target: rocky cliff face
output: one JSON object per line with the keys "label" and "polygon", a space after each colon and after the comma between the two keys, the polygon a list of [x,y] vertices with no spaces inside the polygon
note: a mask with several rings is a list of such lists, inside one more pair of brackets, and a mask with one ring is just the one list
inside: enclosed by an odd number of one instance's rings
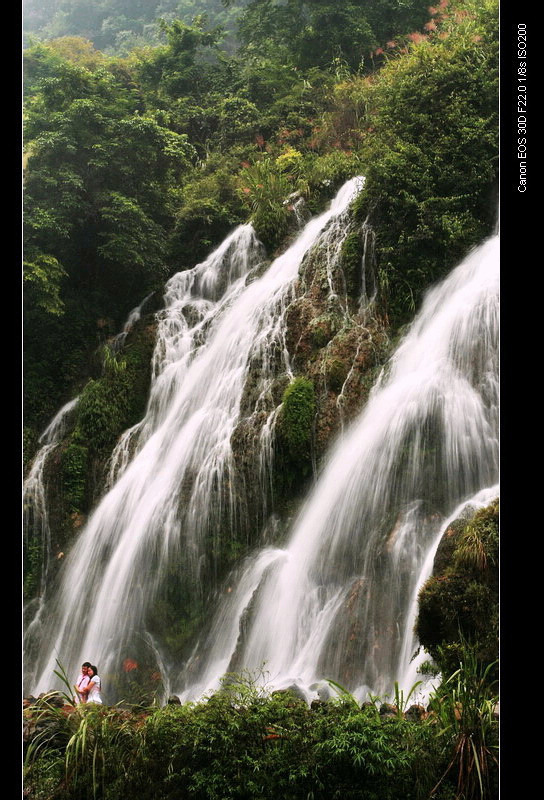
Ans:
{"label": "rocky cliff face", "polygon": [[[292,376],[279,369],[270,389],[267,403],[258,404],[258,389],[250,369],[241,405],[241,419],[233,434],[232,444],[248,518],[258,518],[264,509],[274,512],[284,522],[290,517],[306,489],[319,469],[322,458],[336,437],[364,406],[371,388],[391,350],[387,326],[378,316],[366,290],[374,291],[373,255],[367,227],[352,221],[339,240],[324,251],[318,248],[308,253],[301,266],[284,319],[284,341]],[[254,480],[260,472],[263,437],[269,438],[272,472],[268,483]],[[270,358],[281,362],[280,354],[271,353]]]}

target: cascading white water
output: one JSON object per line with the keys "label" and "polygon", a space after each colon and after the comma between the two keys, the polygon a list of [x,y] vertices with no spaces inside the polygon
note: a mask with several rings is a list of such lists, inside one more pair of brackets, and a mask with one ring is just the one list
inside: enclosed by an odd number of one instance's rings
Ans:
{"label": "cascading white water", "polygon": [[80,399],[76,397],[61,408],[40,436],[39,441],[42,445],[34,458],[29,472],[23,484],[23,528],[27,546],[31,539],[40,546],[41,568],[39,594],[25,607],[25,615],[27,622],[24,629],[24,643],[26,652],[32,652],[34,639],[43,623],[45,592],[51,557],[51,537],[45,477],[46,466],[52,453],[57,448],[63,437],[72,412]]}
{"label": "cascading white water", "polygon": [[144,635],[144,617],[168,566],[180,561],[193,577],[198,577],[208,542],[227,515],[233,525],[237,512],[236,478],[230,439],[240,418],[240,404],[250,369],[255,383],[256,409],[262,408],[269,415],[262,441],[268,454],[270,422],[276,410],[269,397],[272,380],[277,372],[290,373],[284,338],[284,315],[301,262],[308,251],[322,238],[344,227],[347,207],[363,184],[357,177],[343,187],[327,211],[309,222],[290,248],[258,276],[263,253],[250,225],[240,226],[206,262],[173,277],[167,286],[165,309],[160,316],[154,360],[154,378],[145,419],[124,437],[112,459],[110,474],[112,486],[90,518],[66,561],[59,586],[48,606],[48,623],[40,630],[40,675],[32,689],[35,693],[50,688],[57,657],[69,673],[89,657],[105,672],[116,664],[128,641]]}
{"label": "cascading white water", "polygon": [[143,299],[139,305],[131,310],[128,315],[121,332],[115,335],[111,341],[110,347],[114,353],[118,353],[122,348],[128,335],[135,325],[140,319],[144,307],[153,295],[153,291]]}
{"label": "cascading white water", "polygon": [[[50,530],[44,478],[45,468],[51,454],[60,443],[65,435],[74,410],[79,402],[79,395],[65,404],[57,413],[39,437],[39,442],[42,446],[34,458],[29,472],[23,483],[23,506],[24,518],[23,525],[26,537],[39,531],[44,553],[42,560],[42,583],[45,581],[49,556]],[[154,293],[149,293],[139,305],[130,311],[121,332],[111,339],[111,348],[114,353],[118,353],[122,348],[128,334],[140,318],[142,310]]]}
{"label": "cascading white water", "polygon": [[77,397],[64,405],[55,416],[40,436],[39,441],[42,446],[34,458],[28,475],[23,484],[23,503],[25,535],[29,536],[32,531],[41,540],[43,553],[42,560],[42,584],[46,576],[49,557],[50,531],[46,495],[44,473],[46,464],[52,451],[57,447],[64,435],[69,417],[79,401]]}
{"label": "cascading white water", "polygon": [[[41,567],[40,594],[25,606],[25,616],[27,620],[24,631],[24,648],[28,655],[35,649],[43,626],[43,615],[46,605],[46,593],[51,555],[51,535],[45,476],[47,465],[52,454],[61,443],[73,418],[73,413],[81,399],[77,396],[63,405],[39,437],[40,448],[34,458],[27,476],[23,483],[23,528],[27,545],[30,538],[41,544]],[[139,305],[130,311],[120,333],[113,337],[110,346],[113,353],[120,353],[127,335],[141,317],[142,310],[153,294],[153,292],[145,297]],[[32,671],[36,674],[37,664]]]}
{"label": "cascading white water", "polygon": [[298,685],[305,691],[325,676],[337,680],[364,697],[367,690],[382,694],[391,690],[396,679],[407,689],[416,672],[410,661],[417,644],[413,634],[418,589],[431,570],[433,557],[445,525],[468,505],[475,509],[498,495],[498,327],[499,247],[496,235],[474,251],[438,286],[429,292],[422,308],[360,416],[338,442],[294,526],[287,549],[254,555],[240,578],[238,588],[224,597],[209,637],[193,655],[198,668],[196,680],[191,667],[175,688],[183,699],[193,699],[217,687],[222,673],[233,663],[255,671],[265,667],[271,687]]}
{"label": "cascading white water", "polygon": [[414,583],[414,589],[407,613],[407,619],[398,661],[399,667],[402,671],[399,675],[399,685],[407,693],[419,677],[418,668],[427,657],[424,652],[419,652],[416,658],[412,656],[417,645],[414,628],[418,612],[418,594],[419,590],[432,573],[434,558],[442,537],[453,521],[460,519],[470,519],[478,509],[484,508],[499,496],[499,484],[490,487],[484,488],[466,501],[462,502],[442,524],[439,529],[434,541],[428,551],[418,576]]}

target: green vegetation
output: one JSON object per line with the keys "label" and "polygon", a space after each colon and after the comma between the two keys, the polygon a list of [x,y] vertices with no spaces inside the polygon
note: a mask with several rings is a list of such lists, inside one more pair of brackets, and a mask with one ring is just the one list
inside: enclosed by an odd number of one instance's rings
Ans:
{"label": "green vegetation", "polygon": [[70,511],[77,511],[83,507],[85,499],[85,478],[87,466],[88,448],[76,443],[72,441],[63,452],[61,465],[63,482],[65,491],[65,497],[69,507]]}
{"label": "green vegetation", "polygon": [[444,752],[448,765],[438,784],[439,787],[447,777],[456,776],[456,796],[468,799],[498,797],[498,722],[495,716],[495,709],[498,699],[497,689],[498,681],[492,677],[496,671],[497,661],[485,664],[478,659],[473,649],[463,642],[459,654],[460,660],[458,669],[445,680],[431,699],[430,708],[444,742]]}
{"label": "green vegetation", "polygon": [[469,2],[444,4],[435,9],[426,34],[413,34],[412,41],[403,57],[388,58],[377,79],[362,91],[368,126],[362,145],[366,163],[367,184],[358,204],[362,218],[369,213],[378,238],[377,254],[380,272],[387,285],[383,301],[392,316],[402,321],[411,315],[423,289],[451,269],[470,248],[491,232],[496,217],[498,162],[498,29],[497,7],[494,2],[477,3]]}
{"label": "green vegetation", "polygon": [[384,717],[379,713],[380,697],[359,706],[353,697],[341,689],[338,699],[310,707],[289,691],[267,692],[253,675],[226,675],[221,689],[203,702],[144,709],[126,706],[86,708],[67,713],[44,698],[25,711],[27,736],[25,774],[27,797],[67,800],[74,798],[114,800],[135,792],[148,800],[188,797],[216,800],[251,798],[298,800],[302,797],[378,800],[423,800],[431,795],[438,800],[496,798],[497,763],[494,756],[497,740],[497,723],[489,709],[495,700],[485,673],[476,674],[473,664],[466,662],[431,699],[429,713],[414,721],[402,712],[408,701],[397,692],[398,707],[392,706],[393,713]]}
{"label": "green vegetation", "polygon": [[[449,528],[436,555],[433,574],[419,592],[419,613],[416,625],[417,637],[444,674],[453,673],[465,656],[467,640],[478,664],[486,665],[496,660],[498,653],[498,525],[499,508],[498,501],[477,512],[471,522],[458,521]],[[492,672],[496,678],[497,672],[496,665]]]}
{"label": "green vegetation", "polygon": [[[241,47],[232,53],[223,49],[220,34],[201,17],[174,19],[172,2],[159,27],[164,44],[108,56],[74,33],[77,19],[87,31],[93,15],[111,20],[113,2],[93,11],[68,0],[54,13],[67,25],[25,51],[25,130],[26,152],[25,273],[27,329],[50,329],[55,314],[62,346],[46,358],[28,335],[27,351],[27,412],[30,426],[41,428],[66,394],[66,382],[83,373],[88,355],[68,332],[85,319],[84,342],[93,340],[96,318],[111,318],[118,325],[123,313],[180,266],[192,266],[236,224],[251,217],[266,244],[273,250],[293,228],[288,196],[301,192],[315,213],[345,179],[364,171],[368,184],[358,205],[361,214],[370,213],[377,233],[383,309],[394,318],[406,319],[425,288],[489,231],[494,213],[492,198],[497,155],[497,11],[493,1],[477,7],[469,0],[427,11],[423,3],[398,4],[385,0],[364,12],[352,3],[252,1],[240,19]],[[326,19],[327,43],[311,40],[318,21]],[[129,4],[123,12],[126,20],[154,11]],[[39,28],[40,13],[31,7],[26,11]],[[241,12],[241,4],[229,3],[229,15]],[[209,3],[211,24],[220,4]],[[52,398],[51,408],[37,402],[37,397]],[[71,298],[78,297],[77,314]]]}
{"label": "green vegetation", "polygon": [[92,500],[93,487],[84,488],[90,471],[85,467],[87,452],[96,466],[102,467],[121,433],[141,419],[144,411],[149,387],[152,340],[142,330],[129,341],[122,358],[115,356],[107,345],[102,348],[103,369],[100,377],[88,381],[80,395],[75,414],[75,424],[68,447],[63,451],[62,462],[65,490],[75,511],[89,506],[83,499]]}
{"label": "green vegetation", "polygon": [[[161,3],[162,22],[153,22],[154,4],[104,2],[93,8],[76,0],[66,0],[45,10],[27,4],[28,25],[44,37],[25,50],[25,423],[39,433],[75,384],[88,374],[88,360],[97,340],[97,320],[109,320],[110,334],[117,330],[127,310],[179,268],[194,266],[237,224],[251,219],[266,246],[273,251],[294,230],[293,197],[303,196],[311,213],[319,211],[343,181],[357,173],[367,175],[366,187],[356,205],[361,220],[369,215],[376,231],[381,310],[395,325],[408,319],[426,286],[442,274],[490,230],[494,215],[492,196],[497,167],[497,10],[495,1],[458,0],[429,11],[424,3],[382,0],[366,10],[351,2],[253,0],[247,3],[207,2],[208,19],[188,16],[197,6],[189,1]],[[153,23],[160,39],[148,39],[149,45],[117,52],[111,35],[106,55],[103,36],[130,30],[135,19],[134,36]],[[227,49],[217,26],[224,14],[239,19],[240,45]],[[355,236],[346,250],[346,266],[358,258]]]}
{"label": "green vegetation", "polygon": [[313,381],[303,377],[297,377],[284,390],[281,409],[276,430],[276,458],[275,481],[278,497],[285,499],[300,487],[312,472],[312,443],[314,422],[316,411],[316,401]]}
{"label": "green vegetation", "polygon": [[361,270],[364,249],[362,239],[359,233],[353,232],[347,236],[342,246],[341,256],[342,260],[342,270],[345,278],[347,294],[355,298],[361,289],[360,285],[362,268]]}
{"label": "green vegetation", "polygon": [[107,53],[126,54],[136,47],[159,44],[162,40],[159,17],[168,21],[178,18],[190,25],[196,17],[206,14],[212,26],[220,25],[227,33],[225,45],[230,50],[236,43],[235,30],[237,17],[248,1],[226,2],[219,0],[122,0],[102,0],[98,3],[88,3],[82,0],[29,0],[25,2],[23,19],[24,31],[27,39],[84,36],[92,41],[93,45]]}
{"label": "green vegetation", "polygon": [[243,174],[243,181],[242,192],[249,200],[251,211],[251,220],[255,228],[257,235],[267,247],[274,249],[288,233],[291,217],[290,208],[285,199],[299,187],[300,183],[284,172],[288,162],[282,164],[280,155],[275,162],[266,157],[257,161],[252,165],[248,165]]}
{"label": "green vegetation", "polygon": [[23,564],[24,581],[23,586],[23,597],[30,600],[35,597],[40,587],[40,579],[42,574],[44,553],[43,552],[43,544],[35,538],[31,538],[29,542],[25,542]]}
{"label": "green vegetation", "polygon": [[[93,366],[96,376],[88,381],[79,395],[79,401],[73,413],[70,431],[59,446],[47,467],[45,479],[47,484],[48,505],[52,535],[50,546],[57,553],[65,550],[102,488],[107,463],[113,447],[121,433],[141,419],[146,406],[151,374],[151,358],[154,341],[153,329],[140,322],[132,330],[125,343],[122,357],[115,355],[107,344],[95,354],[97,361]],[[24,594],[25,600],[31,600],[36,594],[42,569],[44,546],[39,528],[27,531],[24,548],[24,565],[25,573]],[[30,439],[28,447],[35,451],[37,443],[27,429],[25,439]],[[62,563],[55,558],[50,569],[54,572]]]}
{"label": "green vegetation", "polygon": [[306,378],[300,377],[293,380],[285,390],[283,398],[280,427],[282,441],[286,443],[289,454],[294,460],[307,459],[310,453],[311,436],[315,411],[315,399],[313,383]]}

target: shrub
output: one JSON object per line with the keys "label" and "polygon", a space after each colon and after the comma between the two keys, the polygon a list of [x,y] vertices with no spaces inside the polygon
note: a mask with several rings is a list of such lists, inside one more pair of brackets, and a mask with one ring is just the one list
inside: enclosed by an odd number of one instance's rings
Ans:
{"label": "shrub", "polygon": [[498,723],[493,714],[498,700],[496,675],[496,662],[484,664],[464,639],[460,647],[460,660],[458,669],[444,681],[430,700],[432,718],[437,729],[437,739],[442,745],[447,766],[436,788],[448,782],[455,785],[456,792],[455,797],[465,800],[492,799],[498,796]]}
{"label": "shrub", "polygon": [[280,424],[280,435],[287,448],[289,456],[295,461],[300,460],[306,461],[310,458],[312,432],[315,413],[315,393],[312,381],[303,377],[294,379],[286,388],[283,397]]}
{"label": "shrub", "polygon": [[304,188],[303,183],[283,171],[282,164],[267,157],[244,168],[240,176],[241,182],[241,194],[251,208],[251,220],[256,231],[258,237],[269,249],[274,249],[288,233],[292,216],[288,201],[289,194]]}
{"label": "shrub", "polygon": [[495,660],[498,652],[498,525],[499,505],[497,501],[478,511],[470,521],[457,521],[448,529],[436,554],[434,572],[419,592],[419,610],[416,629],[419,640],[445,675],[450,674],[457,669],[464,650],[464,641],[468,639],[480,664],[486,664]]}
{"label": "shrub", "polygon": [[140,768],[145,778],[138,781],[139,796],[144,798],[193,797],[203,800],[249,799],[270,800],[279,797],[295,800],[305,797],[323,800],[340,797],[370,800],[397,800],[401,798],[423,798],[439,776],[438,750],[432,728],[400,719],[383,723],[377,714],[368,714],[349,703],[329,701],[323,709],[314,711],[289,691],[265,693],[244,678],[231,678],[232,682],[203,703],[169,707],[153,713],[146,721]]}
{"label": "shrub", "polygon": [[93,450],[98,450],[112,445],[116,437],[123,428],[123,422],[127,414],[128,406],[124,376],[120,375],[118,379],[104,378],[89,381],[81,394],[78,409],[78,426],[81,437]]}
{"label": "shrub", "polygon": [[87,462],[88,458],[88,447],[77,443],[72,440],[62,453],[61,470],[64,495],[70,511],[75,512],[80,511],[84,503],[85,495]]}

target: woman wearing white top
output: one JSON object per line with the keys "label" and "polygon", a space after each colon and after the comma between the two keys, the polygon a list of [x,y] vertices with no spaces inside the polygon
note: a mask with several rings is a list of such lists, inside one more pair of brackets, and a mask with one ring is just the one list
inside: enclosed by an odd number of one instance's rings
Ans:
{"label": "woman wearing white top", "polygon": [[89,682],[82,692],[86,695],[86,703],[104,704],[100,693],[101,685],[101,680],[97,673],[97,666],[92,666],[88,668]]}

